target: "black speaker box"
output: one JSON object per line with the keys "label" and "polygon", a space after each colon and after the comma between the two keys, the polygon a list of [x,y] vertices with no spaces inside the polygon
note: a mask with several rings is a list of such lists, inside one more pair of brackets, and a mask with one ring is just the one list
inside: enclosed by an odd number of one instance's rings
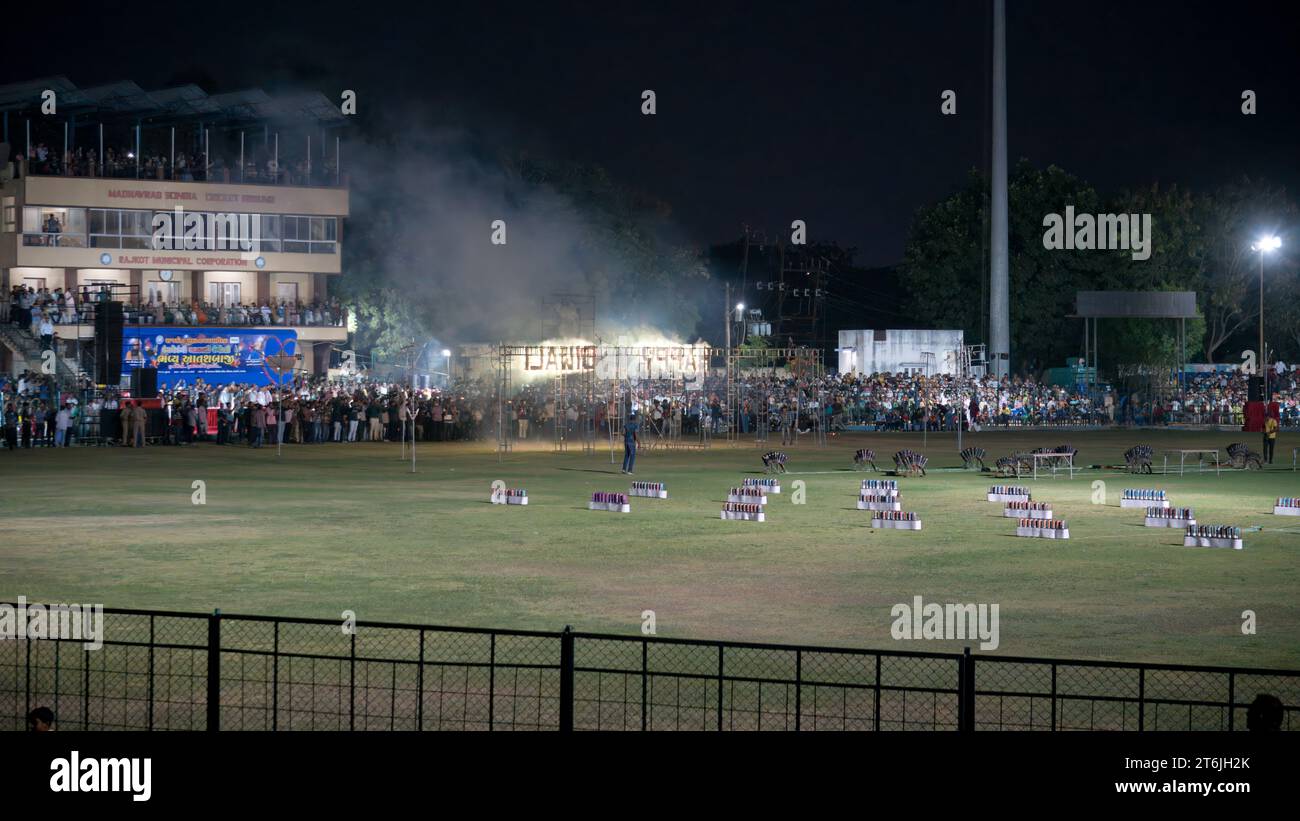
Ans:
{"label": "black speaker box", "polygon": [[140,367],[131,372],[131,390],[133,398],[154,398],[158,396],[157,379],[157,369],[152,367]]}
{"label": "black speaker box", "polygon": [[116,385],[120,383],[124,316],[122,302],[106,302],[95,305],[95,365],[96,381],[101,384]]}
{"label": "black speaker box", "polygon": [[1248,382],[1248,401],[1264,401],[1263,376],[1250,376]]}

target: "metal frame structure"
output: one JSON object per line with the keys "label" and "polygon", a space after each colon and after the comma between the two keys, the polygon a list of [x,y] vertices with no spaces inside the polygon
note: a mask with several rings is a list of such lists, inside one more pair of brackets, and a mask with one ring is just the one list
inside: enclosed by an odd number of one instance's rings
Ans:
{"label": "metal frame structure", "polygon": [[[595,412],[597,400],[606,404],[611,463],[616,459],[617,439],[636,389],[629,364],[663,352],[665,346],[627,346],[595,344],[584,347],[584,355],[591,363],[612,359],[613,371],[598,377],[594,366],[561,371],[546,375],[553,381],[547,392],[554,397],[556,409],[552,423],[553,453],[567,452],[570,440],[563,405],[575,390],[580,398],[580,413],[576,432],[581,436],[584,455],[594,455],[596,435]],[[737,445],[741,438],[739,419],[743,406],[745,367],[748,363],[763,363],[756,367],[785,368],[812,379],[820,378],[825,372],[823,349],[801,347],[754,350],[734,348],[693,347],[693,352],[701,359],[700,376],[707,377],[715,360],[723,361],[725,374],[724,411],[727,443]],[[538,345],[500,343],[497,347],[496,377],[497,389],[497,452],[500,460],[514,449],[514,371],[516,360],[538,350]],[[713,435],[705,415],[706,407],[702,408],[699,436],[687,441],[675,426],[651,446],[655,447],[706,449],[711,446]],[[771,394],[763,395],[753,442],[761,446],[769,440]],[[818,446],[825,447],[827,435],[824,412],[815,415],[812,434]],[[825,391],[818,389],[818,408],[824,407]],[[804,399],[796,394],[796,421]],[[681,377],[685,394],[691,393],[686,376]],[[799,435],[795,424],[792,443],[796,444]],[[705,401],[707,391],[700,389],[700,401]]]}
{"label": "metal frame structure", "polygon": [[[1172,319],[1177,321],[1176,328],[1178,359],[1176,372],[1180,400],[1185,392],[1187,356],[1186,319],[1201,318],[1195,311],[1195,292],[1104,292],[1078,291],[1076,295],[1076,313],[1069,318],[1080,318],[1084,320],[1085,373],[1089,375],[1089,388],[1095,388],[1099,363],[1099,335],[1098,320],[1105,318],[1153,319]],[[1190,299],[1191,310],[1179,310],[1175,307],[1180,301],[1185,302]]]}

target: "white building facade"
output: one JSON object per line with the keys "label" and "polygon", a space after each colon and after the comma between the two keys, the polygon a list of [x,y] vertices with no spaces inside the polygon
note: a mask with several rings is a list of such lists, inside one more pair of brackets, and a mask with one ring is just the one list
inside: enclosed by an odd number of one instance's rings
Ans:
{"label": "white building facade", "polygon": [[838,334],[838,369],[841,374],[906,373],[953,374],[958,372],[959,352],[964,348],[964,332],[960,330],[898,329],[880,330],[840,330]]}

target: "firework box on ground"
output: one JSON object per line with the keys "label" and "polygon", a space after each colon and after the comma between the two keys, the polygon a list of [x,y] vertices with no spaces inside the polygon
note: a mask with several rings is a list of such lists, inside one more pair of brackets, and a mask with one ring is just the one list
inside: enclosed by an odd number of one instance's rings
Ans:
{"label": "firework box on ground", "polygon": [[1216,525],[1188,525],[1184,532],[1184,546],[1197,547],[1226,548],[1240,550],[1244,549],[1244,544],[1241,537],[1241,531],[1240,527]]}
{"label": "firework box on ground", "polygon": [[729,502],[724,504],[720,518],[726,520],[756,521],[765,522],[765,514],[762,505],[754,503]]}
{"label": "firework box on ground", "polygon": [[1171,506],[1165,490],[1150,488],[1130,488],[1124,490],[1120,502],[1121,508],[1143,508],[1160,507],[1167,508]]}
{"label": "firework box on ground", "polygon": [[667,499],[668,495],[665,483],[634,481],[630,489],[629,495],[651,498]]}
{"label": "firework box on ground", "polygon": [[629,498],[626,494],[613,492],[594,492],[589,503],[589,510],[630,513],[630,507]]}
{"label": "firework box on ground", "polygon": [[1145,527],[1154,527],[1184,528],[1188,526],[1196,526],[1193,509],[1189,508],[1176,508],[1153,506],[1146,509]]}
{"label": "firework box on ground", "polygon": [[776,495],[781,493],[781,487],[777,479],[752,478],[745,478],[742,483],[742,487],[755,487],[760,488],[768,494]]}
{"label": "firework box on ground", "polygon": [[768,501],[766,496],[759,487],[743,486],[738,488],[731,488],[728,495],[727,502],[734,503],[766,505]]}
{"label": "firework box on ground", "polygon": [[857,509],[861,510],[882,511],[901,511],[901,503],[896,495],[881,495],[861,493],[857,503]]}
{"label": "firework box on ground", "polygon": [[922,530],[922,522],[916,512],[899,512],[881,511],[872,517],[871,528],[894,529],[917,531]]}
{"label": "firework box on ground", "polygon": [[987,496],[988,502],[1027,502],[1031,500],[1031,495],[1029,489],[1025,487],[1015,486],[1011,486],[996,485],[989,488]]}
{"label": "firework box on ground", "polygon": [[1019,520],[1016,530],[1016,535],[1020,537],[1039,538],[1062,540],[1068,540],[1070,536],[1068,525],[1064,520],[1050,519],[1025,518]]}
{"label": "firework box on ground", "polygon": [[1292,497],[1278,498],[1273,510],[1274,515],[1300,516],[1300,498]]}
{"label": "firework box on ground", "polygon": [[1049,519],[1053,518],[1053,512],[1049,503],[1027,501],[1023,502],[1009,502],[1003,511],[1003,518],[1034,518]]}
{"label": "firework box on ground", "polygon": [[891,479],[862,479],[862,485],[858,490],[858,496],[887,496],[898,499],[898,483]]}
{"label": "firework box on ground", "polygon": [[507,488],[497,492],[494,491],[491,495],[490,500],[492,504],[513,505],[528,505],[528,498],[526,489],[518,488]]}

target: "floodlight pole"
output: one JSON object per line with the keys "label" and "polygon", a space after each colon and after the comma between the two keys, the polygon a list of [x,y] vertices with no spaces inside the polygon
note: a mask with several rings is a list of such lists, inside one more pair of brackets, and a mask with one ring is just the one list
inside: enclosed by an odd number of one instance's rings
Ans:
{"label": "floodlight pole", "polygon": [[992,138],[990,216],[991,235],[990,250],[989,354],[992,358],[994,375],[999,381],[1010,374],[1009,285],[1009,235],[1007,161],[1007,112],[1005,0],[994,0],[993,17],[992,74]]}
{"label": "floodlight pole", "polygon": [[1264,335],[1264,258],[1266,251],[1265,242],[1259,242],[1260,265],[1259,286],[1259,359],[1262,378],[1262,399],[1264,403],[1266,417],[1269,400],[1268,387],[1268,369]]}

